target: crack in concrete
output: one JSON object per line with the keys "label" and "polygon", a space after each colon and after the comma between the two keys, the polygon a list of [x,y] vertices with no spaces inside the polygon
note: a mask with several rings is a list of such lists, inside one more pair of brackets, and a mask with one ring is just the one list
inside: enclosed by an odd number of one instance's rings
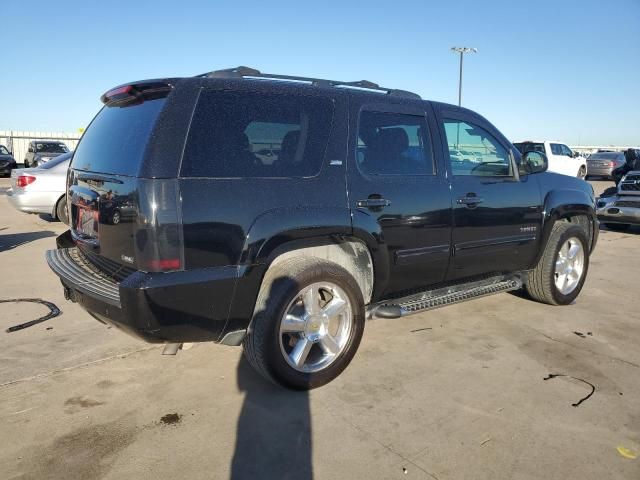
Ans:
{"label": "crack in concrete", "polygon": [[573,348],[591,353],[595,355],[600,356],[607,358],[611,360],[617,361],[636,368],[640,368],[640,365],[630,361],[613,356],[576,345],[569,342],[558,339],[550,336],[528,325],[524,325],[528,328],[532,330],[542,336],[552,341],[566,345]]}
{"label": "crack in concrete", "polygon": [[55,375],[56,374],[69,372],[78,369],[109,361],[110,360],[124,358],[134,354],[160,348],[162,345],[155,345],[139,349],[129,352],[115,355],[76,365],[38,374],[28,377],[8,381],[0,384],[0,388],[8,387],[9,386],[27,382],[44,378]]}

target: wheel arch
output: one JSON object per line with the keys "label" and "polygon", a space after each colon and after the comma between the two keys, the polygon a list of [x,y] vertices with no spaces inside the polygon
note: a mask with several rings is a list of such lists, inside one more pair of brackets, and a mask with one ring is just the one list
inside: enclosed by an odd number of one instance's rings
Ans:
{"label": "wheel arch", "polygon": [[590,241],[590,251],[594,250],[598,234],[598,223],[594,206],[593,201],[587,193],[580,190],[562,189],[558,189],[549,192],[546,196],[544,202],[544,215],[541,236],[540,248],[536,256],[533,266],[537,264],[543,254],[555,223],[561,221],[576,223],[586,228],[588,237]]}
{"label": "wheel arch", "polygon": [[296,208],[283,210],[279,209],[268,212],[257,218],[249,230],[238,267],[238,278],[229,311],[228,319],[220,341],[227,344],[239,344],[252,317],[254,305],[268,270],[285,259],[297,256],[305,256],[327,260],[337,264],[344,268],[353,276],[360,288],[366,304],[375,299],[386,286],[388,279],[388,252],[381,243],[381,233],[377,224],[373,225],[362,224],[356,228],[352,228],[350,211],[346,208]]}
{"label": "wheel arch", "polygon": [[66,192],[65,192],[55,201],[51,214],[51,215],[54,219],[59,220],[57,213],[58,206],[63,199],[66,199]]}

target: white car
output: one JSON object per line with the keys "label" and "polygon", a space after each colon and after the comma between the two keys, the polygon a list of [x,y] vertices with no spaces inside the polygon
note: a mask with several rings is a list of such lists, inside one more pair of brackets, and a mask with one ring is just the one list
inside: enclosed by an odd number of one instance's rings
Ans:
{"label": "white car", "polygon": [[633,170],[624,175],[618,184],[617,188],[617,192],[599,198],[597,202],[597,214],[598,218],[608,229],[615,230],[626,230],[632,225],[640,225],[640,170]]}
{"label": "white car", "polygon": [[7,193],[10,203],[18,210],[26,213],[49,214],[55,219],[68,224],[68,218],[66,198],[66,176],[71,160],[72,152],[57,157],[38,168],[13,169],[11,173],[11,187]]}
{"label": "white car", "polygon": [[574,152],[565,144],[555,141],[525,141],[512,143],[522,154],[529,151],[538,151],[544,153],[548,159],[548,171],[585,179],[588,173],[586,159]]}

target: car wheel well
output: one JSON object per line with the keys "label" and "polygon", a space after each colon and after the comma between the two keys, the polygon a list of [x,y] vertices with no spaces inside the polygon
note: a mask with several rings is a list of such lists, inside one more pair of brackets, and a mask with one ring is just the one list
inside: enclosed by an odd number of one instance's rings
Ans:
{"label": "car wheel well", "polygon": [[[294,242],[279,247],[270,257],[272,258],[267,271],[290,259],[297,258],[306,258],[310,260],[324,260],[338,265],[350,273],[360,288],[365,304],[368,304],[371,300],[374,284],[374,274],[372,257],[367,247],[363,242],[352,239],[335,243],[312,245],[306,245]],[[266,272],[263,278],[267,278]]]}
{"label": "car wheel well", "polygon": [[63,193],[56,201],[53,209],[52,216],[54,219],[59,220],[60,220],[58,217],[58,207],[61,201],[66,198],[66,193]]}
{"label": "car wheel well", "polygon": [[593,231],[594,227],[593,222],[590,217],[584,214],[575,214],[573,215],[569,215],[561,220],[569,223],[578,225],[583,228],[586,234],[589,244],[589,250],[592,246],[593,236]]}

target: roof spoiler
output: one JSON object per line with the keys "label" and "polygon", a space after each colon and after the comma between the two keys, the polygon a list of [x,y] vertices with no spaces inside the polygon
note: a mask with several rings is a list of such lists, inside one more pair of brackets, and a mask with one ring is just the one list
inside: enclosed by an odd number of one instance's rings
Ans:
{"label": "roof spoiler", "polygon": [[161,80],[150,80],[152,81],[136,82],[118,86],[108,91],[101,96],[101,102],[108,106],[116,106],[120,107],[141,104],[146,100],[150,100],[164,97],[168,95],[174,86],[167,81]]}

